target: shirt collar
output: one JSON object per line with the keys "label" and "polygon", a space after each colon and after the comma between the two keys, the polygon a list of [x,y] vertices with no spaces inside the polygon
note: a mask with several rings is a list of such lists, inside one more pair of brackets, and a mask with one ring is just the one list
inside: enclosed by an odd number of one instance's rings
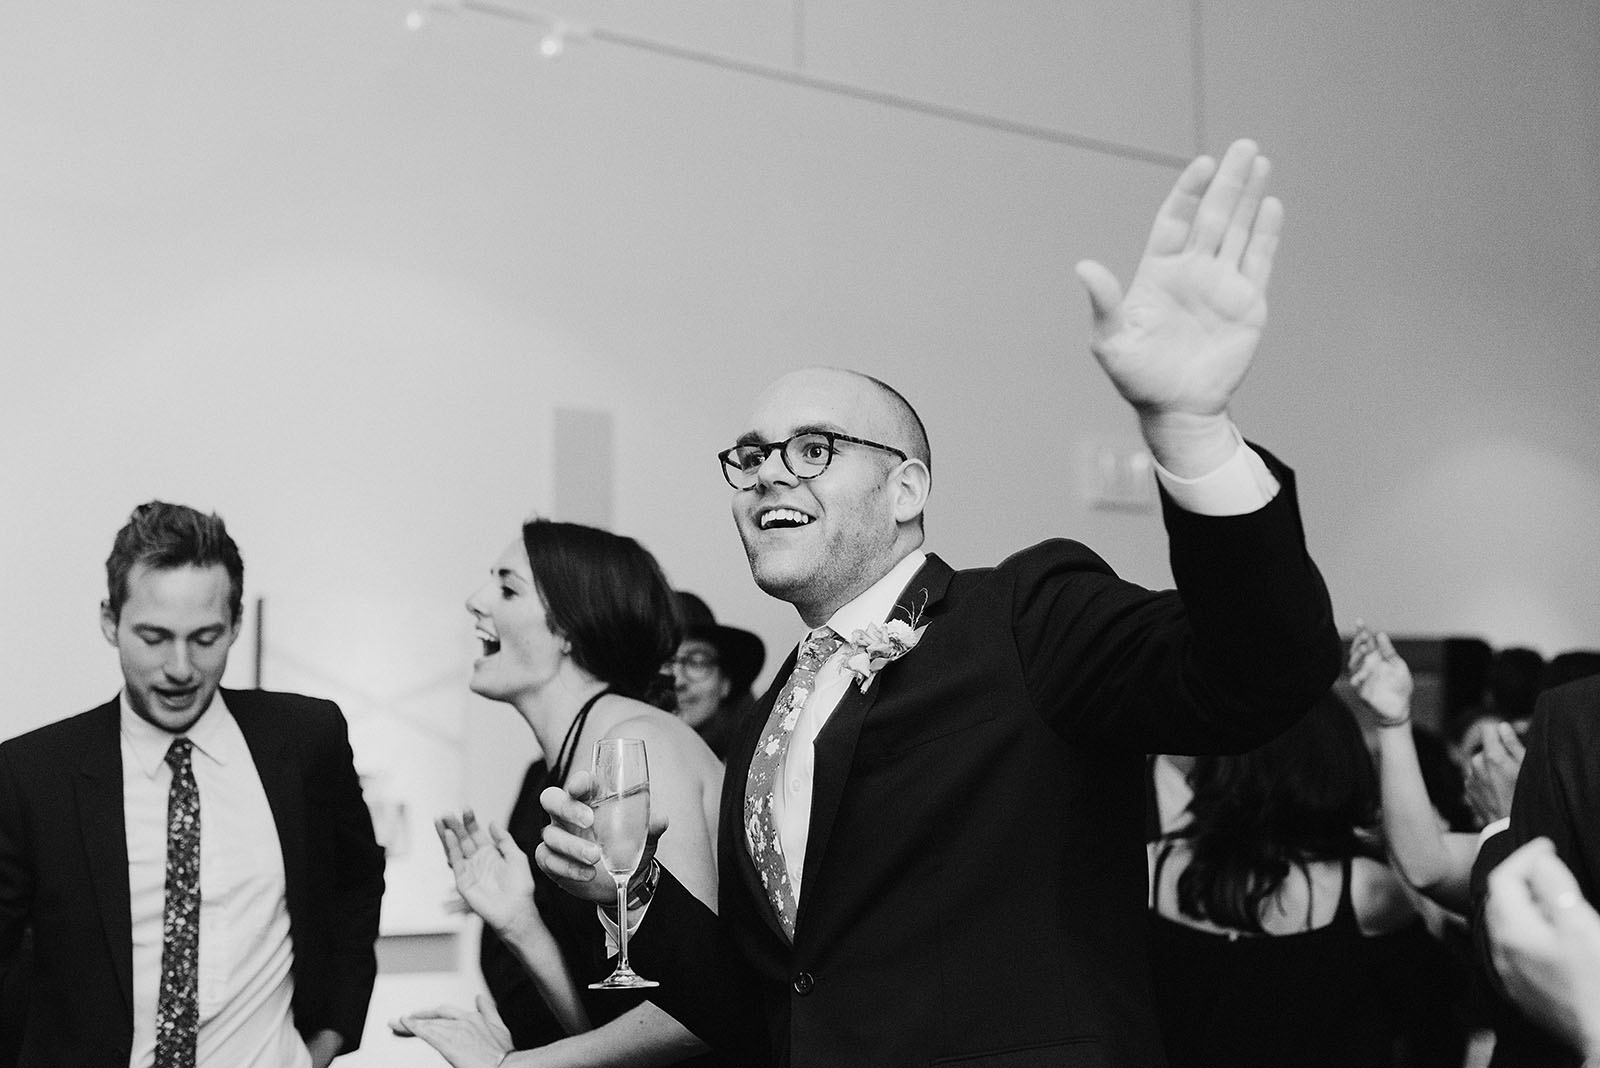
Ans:
{"label": "shirt collar", "polygon": [[900,594],[926,561],[927,553],[920,549],[912,551],[875,583],[833,614],[826,624],[848,642],[856,630],[861,630],[872,624],[885,622],[896,605]]}
{"label": "shirt collar", "polygon": [[146,777],[153,778],[157,775],[175,738],[186,737],[193,743],[194,749],[215,763],[224,766],[239,753],[243,738],[218,689],[207,709],[182,735],[175,735],[157,727],[138,716],[133,710],[124,689],[119,696],[120,708],[120,730],[137,765]]}

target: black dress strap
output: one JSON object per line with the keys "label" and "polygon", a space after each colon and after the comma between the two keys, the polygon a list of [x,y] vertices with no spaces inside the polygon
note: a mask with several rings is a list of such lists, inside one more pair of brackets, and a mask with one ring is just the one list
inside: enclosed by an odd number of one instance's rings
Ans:
{"label": "black dress strap", "polygon": [[1342,887],[1333,922],[1354,923],[1356,919],[1353,901],[1353,857],[1346,855],[1341,860]]}
{"label": "black dress strap", "polygon": [[563,787],[572,770],[577,754],[577,746],[591,711],[599,699],[613,692],[609,686],[591,696],[582,706],[567,730],[554,762],[550,766],[545,785]]}

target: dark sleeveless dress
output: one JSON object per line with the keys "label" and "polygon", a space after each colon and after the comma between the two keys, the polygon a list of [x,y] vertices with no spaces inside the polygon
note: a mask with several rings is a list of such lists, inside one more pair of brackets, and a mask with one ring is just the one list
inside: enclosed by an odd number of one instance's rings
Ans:
{"label": "dark sleeveless dress", "polygon": [[[671,991],[593,991],[586,984],[608,976],[616,961],[606,955],[595,905],[566,893],[535,864],[532,868],[535,903],[561,953],[565,965],[579,986],[579,996],[593,1026],[600,1026],[645,1001],[670,1002]],[[480,966],[487,985],[518,1050],[536,1048],[566,1035],[514,952],[485,925],[480,946]],[[556,768],[535,761],[525,776],[508,824],[508,834],[531,859],[550,819],[537,799],[544,787],[564,782],[572,760],[558,753]],[[694,1068],[720,1068],[726,1061],[715,1051],[678,1062]],[[585,704],[574,724],[574,741],[595,702],[608,691],[602,691]]]}
{"label": "dark sleeveless dress", "polygon": [[[1233,935],[1198,929],[1150,910],[1149,917],[1155,1001],[1170,1068],[1389,1068],[1406,992],[1396,989],[1396,966],[1406,940],[1401,934],[1368,936],[1360,932],[1351,897],[1351,859],[1343,859],[1340,897],[1332,921],[1323,927],[1286,935]],[[1158,888],[1171,845],[1160,852],[1151,886]]]}

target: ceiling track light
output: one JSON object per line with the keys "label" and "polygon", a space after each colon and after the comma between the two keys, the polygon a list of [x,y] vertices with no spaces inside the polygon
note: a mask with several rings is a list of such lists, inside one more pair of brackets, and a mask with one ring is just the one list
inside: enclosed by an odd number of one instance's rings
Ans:
{"label": "ceiling track light", "polygon": [[543,58],[553,60],[564,54],[569,41],[587,39],[593,35],[589,27],[568,21],[548,12],[532,8],[521,7],[503,0],[424,0],[421,5],[412,9],[405,18],[405,26],[412,31],[420,31],[430,23],[435,13],[455,14],[465,10],[503,17],[541,27],[543,31],[538,44],[538,52]]}

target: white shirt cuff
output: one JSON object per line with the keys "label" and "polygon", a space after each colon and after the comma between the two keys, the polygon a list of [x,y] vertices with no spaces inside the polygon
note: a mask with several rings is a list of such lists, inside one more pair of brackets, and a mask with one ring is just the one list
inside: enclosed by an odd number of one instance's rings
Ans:
{"label": "white shirt cuff", "polygon": [[1224,516],[1243,515],[1261,509],[1276,496],[1281,486],[1260,455],[1247,445],[1235,426],[1236,449],[1230,458],[1213,471],[1195,478],[1182,478],[1167,470],[1158,463],[1154,464],[1157,479],[1176,504],[1185,511],[1204,516]]}
{"label": "white shirt cuff", "polygon": [[[611,918],[603,907],[596,905],[596,911],[606,935],[606,951],[608,958],[618,956],[620,952],[619,940],[619,925]],[[631,907],[628,911],[628,935],[631,940],[639,929],[651,903],[647,901],[644,905],[636,909]]]}
{"label": "white shirt cuff", "polygon": [[1479,833],[1477,843],[1480,848],[1490,838],[1509,827],[1510,817],[1506,816],[1487,824]]}

